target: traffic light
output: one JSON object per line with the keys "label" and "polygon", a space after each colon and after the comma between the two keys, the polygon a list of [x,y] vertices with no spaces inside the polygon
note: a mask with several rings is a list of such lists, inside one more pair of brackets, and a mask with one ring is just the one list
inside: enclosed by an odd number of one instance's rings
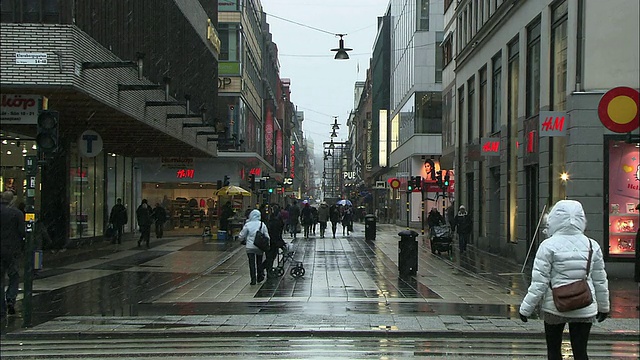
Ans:
{"label": "traffic light", "polygon": [[444,186],[445,188],[449,186],[450,176],[448,172],[447,172],[444,178]]}
{"label": "traffic light", "polygon": [[269,188],[268,191],[269,193],[273,193],[274,191],[274,189],[273,188]]}
{"label": "traffic light", "polygon": [[249,178],[250,186],[250,187],[252,191],[255,190],[255,174],[250,174]]}
{"label": "traffic light", "polygon": [[229,186],[230,184],[230,178],[227,174],[226,176],[225,174],[223,182],[223,186]]}
{"label": "traffic light", "polygon": [[56,111],[42,110],[39,115],[37,122],[37,132],[36,141],[39,151],[46,154],[51,153],[56,151],[58,147],[59,137],[59,132],[58,128],[59,124],[59,113]]}
{"label": "traffic light", "polygon": [[442,171],[436,171],[436,183],[438,187],[442,188],[443,186],[442,175]]}
{"label": "traffic light", "polygon": [[262,190],[266,189],[266,181],[265,179],[261,179],[260,182],[260,190]]}
{"label": "traffic light", "polygon": [[416,190],[421,190],[422,181],[422,177],[420,176],[415,176],[414,181],[414,186]]}
{"label": "traffic light", "polygon": [[412,192],[413,190],[414,182],[413,184],[414,178],[412,177],[408,179],[407,184],[407,190],[408,192]]}

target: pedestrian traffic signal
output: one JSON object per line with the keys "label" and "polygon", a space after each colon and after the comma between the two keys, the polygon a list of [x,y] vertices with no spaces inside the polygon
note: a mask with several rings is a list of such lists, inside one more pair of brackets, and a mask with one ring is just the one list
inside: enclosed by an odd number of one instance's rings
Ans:
{"label": "pedestrian traffic signal", "polygon": [[448,187],[449,186],[450,176],[448,172],[447,172],[444,178],[444,187]]}
{"label": "pedestrian traffic signal", "polygon": [[230,184],[230,179],[228,175],[225,175],[224,178],[223,182],[223,186],[229,186]]}
{"label": "pedestrian traffic signal", "polygon": [[37,122],[37,132],[36,141],[39,151],[46,154],[51,153],[56,151],[58,147],[59,137],[59,132],[58,128],[59,124],[59,113],[56,111],[42,110],[39,115]]}
{"label": "pedestrian traffic signal", "polygon": [[408,179],[407,184],[407,190],[408,192],[412,192],[413,190],[414,183],[413,182],[414,178],[412,177]]}

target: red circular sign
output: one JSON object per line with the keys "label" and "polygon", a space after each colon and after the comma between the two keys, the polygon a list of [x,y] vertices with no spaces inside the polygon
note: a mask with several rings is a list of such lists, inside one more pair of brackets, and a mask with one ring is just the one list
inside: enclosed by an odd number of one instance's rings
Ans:
{"label": "red circular sign", "polygon": [[390,183],[391,188],[396,189],[398,189],[400,186],[400,180],[396,178],[393,178],[389,180],[389,185]]}
{"label": "red circular sign", "polygon": [[598,113],[600,120],[605,127],[613,132],[622,133],[631,132],[640,126],[639,118],[640,110],[640,94],[637,90],[627,87],[617,87],[610,90],[603,95],[598,106]]}

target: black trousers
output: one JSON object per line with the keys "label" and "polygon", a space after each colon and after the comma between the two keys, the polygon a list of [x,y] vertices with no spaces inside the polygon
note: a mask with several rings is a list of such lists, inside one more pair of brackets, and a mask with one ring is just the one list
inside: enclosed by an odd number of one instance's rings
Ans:
{"label": "black trousers", "polygon": [[327,226],[327,222],[325,221],[320,221],[320,233],[321,237],[325,237],[324,236]]}
{"label": "black trousers", "polygon": [[164,221],[156,221],[155,224],[155,232],[156,236],[158,239],[163,237],[163,227]]}
{"label": "black trousers", "polygon": [[265,259],[263,263],[262,264],[262,269],[266,270],[268,276],[271,268],[273,268],[273,264],[275,259],[276,259],[279,249],[278,247],[272,246],[268,252],[265,252]]}
{"label": "black trousers", "polygon": [[254,284],[263,280],[264,276],[262,264],[262,253],[260,254],[251,253],[247,253],[249,264],[251,283]]}
{"label": "black trousers", "polygon": [[150,225],[140,226],[140,231],[141,233],[139,243],[143,243],[142,242],[146,243],[147,248],[148,247],[150,242],[150,239],[151,225],[149,224]]}
{"label": "black trousers", "polygon": [[335,238],[337,227],[337,222],[332,222],[332,228],[333,238]]}
{"label": "black trousers", "polygon": [[[569,323],[569,331],[572,350],[575,360],[588,360],[587,349],[587,345],[592,323],[584,323],[576,322],[574,323]],[[548,358],[550,360],[562,359],[561,348],[562,340],[562,336],[565,324],[549,324],[545,322],[544,324]]]}

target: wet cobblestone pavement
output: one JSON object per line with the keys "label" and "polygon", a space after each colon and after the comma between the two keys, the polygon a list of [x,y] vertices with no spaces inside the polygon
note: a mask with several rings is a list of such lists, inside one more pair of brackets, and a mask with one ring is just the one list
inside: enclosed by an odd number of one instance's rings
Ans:
{"label": "wet cobblestone pavement", "polygon": [[[543,336],[542,321],[534,319],[524,324],[517,317],[517,308],[528,286],[528,270],[520,274],[521,266],[473,248],[460,258],[455,251],[452,257],[431,254],[428,242],[419,238],[418,274],[404,279],[398,276],[398,232],[404,228],[379,223],[376,241],[365,241],[363,224],[356,224],[356,233],[335,239],[299,238],[293,243],[296,250],[293,260],[285,264],[285,275],[254,286],[249,285],[247,259],[243,247],[236,243],[205,242],[198,236],[171,234],[161,241],[152,241],[152,249],[138,249],[131,238],[118,252],[105,244],[65,262],[60,258],[44,264],[56,264],[42,271],[34,283],[34,327],[21,329],[21,316],[14,316],[3,322],[3,337],[10,339],[53,337],[124,337],[127,333],[151,337],[184,334],[222,334],[226,336],[240,336],[255,332],[296,335],[333,336],[347,333],[365,335],[438,334],[471,332],[475,334],[510,337],[520,335]],[[601,338],[638,337],[637,285],[631,281],[611,279],[612,319],[594,325],[593,335]],[[305,276],[296,278],[289,275],[289,265],[300,261],[305,269]]]}

